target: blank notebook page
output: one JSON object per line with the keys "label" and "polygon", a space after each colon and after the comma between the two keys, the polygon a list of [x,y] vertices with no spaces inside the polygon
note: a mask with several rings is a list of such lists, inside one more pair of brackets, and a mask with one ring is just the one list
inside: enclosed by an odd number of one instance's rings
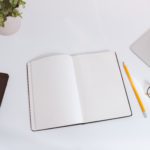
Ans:
{"label": "blank notebook page", "polygon": [[117,61],[117,60],[116,56],[114,52],[103,52],[99,53],[93,53],[89,54],[77,55],[73,56],[74,63],[77,81],[78,89],[80,97],[81,105],[83,114],[84,122],[89,122],[101,120],[111,119],[115,118],[128,116],[132,114],[131,113],[125,89]]}
{"label": "blank notebook page", "polygon": [[78,94],[75,76],[72,59],[73,58],[68,55],[55,55],[57,56],[53,56],[47,57],[32,61],[28,63],[29,85],[30,97],[31,119],[32,129],[34,130],[38,130],[47,128],[51,128],[61,126],[65,126],[71,124],[75,124],[83,122],[82,117],[80,105],[80,102]]}

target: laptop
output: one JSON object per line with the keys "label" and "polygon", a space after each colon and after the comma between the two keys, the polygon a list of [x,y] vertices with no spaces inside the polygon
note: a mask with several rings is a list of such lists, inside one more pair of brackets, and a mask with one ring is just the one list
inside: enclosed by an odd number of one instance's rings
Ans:
{"label": "laptop", "polygon": [[130,48],[132,52],[140,58],[144,63],[150,67],[150,29],[146,32],[138,39],[132,44]]}

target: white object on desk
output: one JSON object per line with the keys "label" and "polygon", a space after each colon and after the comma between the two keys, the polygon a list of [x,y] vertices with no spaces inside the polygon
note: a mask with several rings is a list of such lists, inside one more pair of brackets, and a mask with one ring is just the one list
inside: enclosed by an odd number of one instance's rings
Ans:
{"label": "white object on desk", "polygon": [[21,25],[21,18],[19,17],[7,17],[7,19],[5,23],[5,26],[4,27],[0,27],[0,34],[3,35],[10,35],[16,33],[19,29]]}
{"label": "white object on desk", "polygon": [[64,126],[76,124],[86,123],[105,120],[126,117],[132,115],[129,103],[128,98],[119,66],[116,53],[109,51],[104,52],[76,55],[55,55],[34,60],[28,63],[29,90],[31,119],[32,130],[39,130]]}

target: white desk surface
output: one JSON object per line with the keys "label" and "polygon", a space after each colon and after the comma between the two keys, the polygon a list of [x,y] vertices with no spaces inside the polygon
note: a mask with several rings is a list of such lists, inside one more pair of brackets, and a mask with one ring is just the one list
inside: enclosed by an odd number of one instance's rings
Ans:
{"label": "white desk surface", "polygon": [[[150,100],[144,96],[142,89],[142,82],[146,80],[150,81],[150,69],[129,50],[129,46],[142,34],[148,29],[150,28],[150,1],[148,0],[98,0],[53,0],[30,1],[28,0],[23,16],[21,29],[18,33],[8,37],[0,36],[0,71],[9,73],[10,78],[3,102],[2,106],[0,109],[0,150],[24,150],[28,149],[45,150],[55,150],[78,149],[93,150],[97,149],[108,150],[133,149],[140,150],[148,150],[150,147]],[[128,93],[133,113],[133,116],[129,118],[115,120],[89,124],[36,132],[30,131],[28,100],[27,83],[26,70],[26,62],[35,57],[43,54],[47,54],[52,52],[69,53],[89,52],[108,49],[117,51],[121,60],[124,60],[128,66],[137,85],[147,110],[148,118],[145,119],[142,114],[136,99],[125,75],[124,75]]]}

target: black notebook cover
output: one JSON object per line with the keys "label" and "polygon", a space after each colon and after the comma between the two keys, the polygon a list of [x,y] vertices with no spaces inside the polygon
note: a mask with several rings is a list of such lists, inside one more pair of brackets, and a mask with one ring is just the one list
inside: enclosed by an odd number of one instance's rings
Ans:
{"label": "black notebook cover", "polygon": [[0,73],[0,105],[1,107],[3,97],[4,95],[7,84],[9,76],[8,74],[4,73]]}

